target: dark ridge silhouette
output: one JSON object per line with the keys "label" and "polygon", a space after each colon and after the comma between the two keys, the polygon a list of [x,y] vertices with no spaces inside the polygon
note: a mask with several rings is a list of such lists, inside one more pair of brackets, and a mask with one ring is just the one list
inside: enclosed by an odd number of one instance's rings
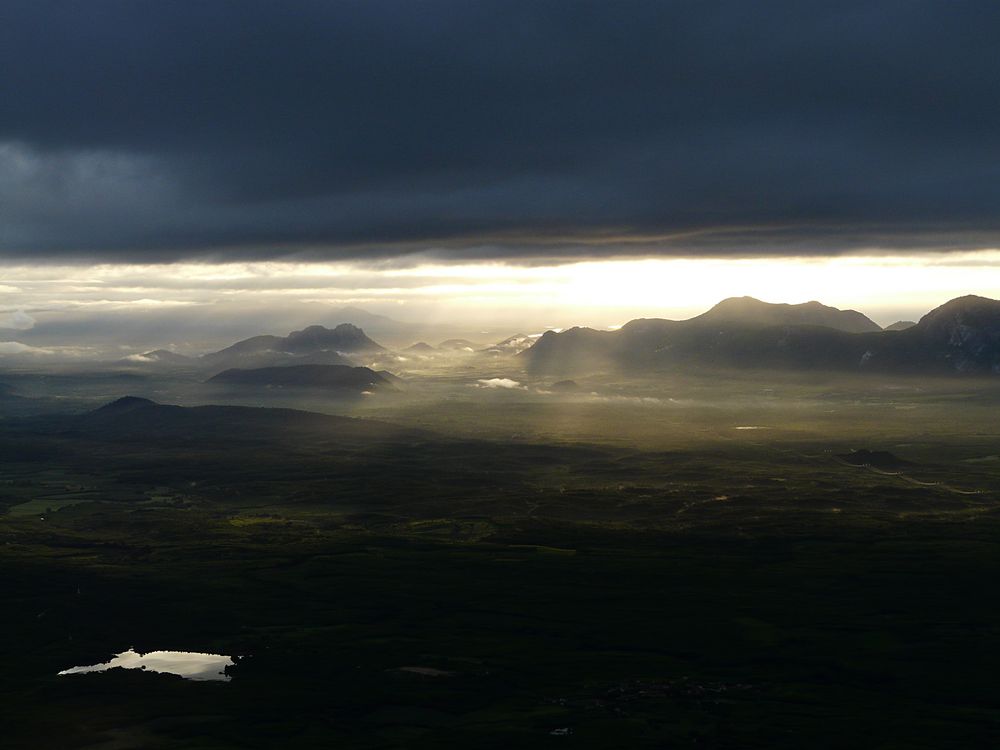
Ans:
{"label": "dark ridge silhouette", "polygon": [[901,331],[913,327],[918,324],[914,321],[897,321],[882,329],[886,331]]}
{"label": "dark ridge silhouette", "polygon": [[535,372],[550,372],[573,373],[597,369],[616,368],[622,346],[614,332],[593,330],[589,328],[574,327],[561,332],[547,331],[538,339],[534,345],[519,356],[526,358],[528,369]]}
{"label": "dark ridge silhouette", "polygon": [[729,298],[720,302],[707,312],[688,322],[729,323],[759,327],[797,325],[821,326],[851,333],[880,331],[881,327],[861,313],[854,310],[842,310],[813,301],[800,304],[782,304],[766,303],[752,297],[746,296],[737,298]]}
{"label": "dark ridge silhouette", "polygon": [[909,372],[917,374],[947,374],[992,375],[1000,374],[1000,301],[968,294],[950,301],[926,314],[915,326],[877,338],[863,354],[865,366],[869,369]]}
{"label": "dark ridge silhouette", "polygon": [[380,389],[394,389],[394,385],[385,374],[378,373],[366,367],[354,367],[339,365],[291,365],[291,366],[250,369],[229,369],[210,378],[208,382],[238,385],[321,388],[357,392]]}
{"label": "dark ridge silhouette", "polygon": [[421,353],[425,353],[432,352],[436,351],[434,347],[426,343],[421,341],[413,344],[405,349],[405,351]]}
{"label": "dark ridge silhouette", "polygon": [[354,365],[346,355],[359,354],[374,354],[384,351],[383,347],[368,337],[363,330],[351,324],[344,323],[331,330],[317,324],[284,336],[262,335],[243,340],[217,352],[204,355],[199,360],[206,365],[226,369],[235,367],[248,368],[302,364]]}
{"label": "dark ridge silhouette", "polygon": [[[547,332],[533,347],[522,354],[530,371],[541,373],[575,373],[601,369],[631,372],[690,366],[747,369],[819,369],[839,371],[886,372],[933,375],[979,375],[1000,374],[1000,301],[969,295],[952,301],[928,313],[915,325],[902,331],[849,332],[827,326],[791,322],[772,326],[773,315],[787,313],[792,321],[802,321],[803,306],[764,305],[747,299],[723,302],[725,314],[720,317],[719,308],[687,321],[638,319],[613,332],[576,328],[561,333]],[[767,315],[729,316],[735,309],[765,310]],[[834,308],[819,307],[824,314]]]}
{"label": "dark ridge silhouette", "polygon": [[156,402],[146,398],[133,396],[126,396],[120,398],[101,407],[90,413],[94,415],[119,415],[124,414],[151,406],[157,405]]}
{"label": "dark ridge silhouette", "polygon": [[314,325],[300,331],[294,331],[285,338],[282,350],[294,353],[305,353],[320,350],[328,350],[333,349],[345,352],[365,352],[380,351],[384,348],[369,338],[361,328],[348,323],[343,323],[332,329],[328,329],[320,325]]}

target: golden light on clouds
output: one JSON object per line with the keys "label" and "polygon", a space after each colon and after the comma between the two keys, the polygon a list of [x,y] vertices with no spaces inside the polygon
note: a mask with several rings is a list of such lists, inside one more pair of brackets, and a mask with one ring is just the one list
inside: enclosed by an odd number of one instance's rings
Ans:
{"label": "golden light on clouds", "polygon": [[477,319],[544,319],[560,324],[612,325],[637,316],[685,317],[699,313],[725,297],[749,295],[773,302],[800,302],[815,299],[834,306],[859,308],[877,319],[905,315],[913,318],[953,297],[971,293],[1000,298],[1000,250],[919,256],[854,256],[789,259],[647,259],[595,261],[539,266],[494,263],[458,264],[428,263],[398,267],[371,267],[359,264],[284,262],[144,265],[114,264],[85,267],[12,266],[0,269],[3,296],[0,309],[53,314],[84,308],[150,308],[186,305],[245,304],[263,308],[269,303],[296,304],[364,305],[389,314],[436,317],[457,311]]}

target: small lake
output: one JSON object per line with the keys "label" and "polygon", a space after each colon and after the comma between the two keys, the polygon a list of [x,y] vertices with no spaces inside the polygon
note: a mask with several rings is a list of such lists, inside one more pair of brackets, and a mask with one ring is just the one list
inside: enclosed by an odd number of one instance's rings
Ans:
{"label": "small lake", "polygon": [[58,672],[60,676],[104,671],[115,668],[136,669],[178,675],[184,678],[199,681],[227,681],[231,678],[225,672],[225,668],[235,663],[232,657],[216,654],[175,651],[153,651],[143,654],[130,649],[117,655],[106,663],[74,667]]}

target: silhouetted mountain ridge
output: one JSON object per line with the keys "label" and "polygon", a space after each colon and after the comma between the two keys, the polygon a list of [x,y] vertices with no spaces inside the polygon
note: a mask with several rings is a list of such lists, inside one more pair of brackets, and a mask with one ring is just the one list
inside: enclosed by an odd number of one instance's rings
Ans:
{"label": "silhouetted mountain ridge", "polygon": [[245,339],[217,352],[203,355],[199,360],[204,364],[225,369],[236,368],[255,368],[273,366],[309,364],[353,366],[346,355],[357,354],[372,354],[384,351],[383,347],[368,337],[363,330],[349,323],[343,323],[330,330],[320,325],[313,325],[299,331],[294,331],[286,336],[262,335]]}
{"label": "silhouetted mountain ridge", "polygon": [[229,369],[210,378],[208,382],[238,385],[273,386],[284,387],[308,387],[341,390],[359,393],[370,390],[381,389],[393,389],[394,385],[389,378],[394,377],[387,373],[378,373],[366,367],[353,367],[341,365],[291,365],[282,367],[271,367],[251,369]]}
{"label": "silhouetted mountain ridge", "polygon": [[821,326],[852,333],[881,331],[881,327],[862,313],[854,310],[842,310],[813,301],[799,304],[767,303],[748,296],[724,299],[707,312],[687,322],[720,323],[731,323],[747,326],[765,327],[770,326],[804,325]]}
{"label": "silhouetted mountain ridge", "polygon": [[[841,317],[836,309],[810,303],[803,306],[769,305],[745,298],[725,302],[703,315],[684,321],[636,319],[614,332],[575,328],[561,333],[547,332],[524,356],[532,372],[571,373],[597,368],[631,372],[688,366],[772,369],[815,369],[898,372],[920,374],[1000,374],[1000,301],[969,295],[952,301],[926,314],[916,326],[900,331],[869,331],[851,332],[825,325],[805,324],[801,320],[832,319],[866,325],[853,316]],[[750,310],[748,317],[733,314],[738,310]]]}

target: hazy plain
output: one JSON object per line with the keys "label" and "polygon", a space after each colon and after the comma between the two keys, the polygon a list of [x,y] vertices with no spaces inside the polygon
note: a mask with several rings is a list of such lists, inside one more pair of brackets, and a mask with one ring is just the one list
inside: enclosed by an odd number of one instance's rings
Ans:
{"label": "hazy plain", "polygon": [[[989,592],[1000,567],[1000,429],[995,417],[1000,389],[993,381],[775,373],[692,373],[640,379],[595,372],[570,385],[528,375],[515,359],[468,359],[427,363],[397,392],[338,399],[307,390],[224,391],[183,373],[6,378],[31,398],[33,415],[0,420],[2,558],[11,614],[3,620],[5,724],[11,747],[273,747],[387,747],[612,745],[704,747],[823,747],[966,747],[994,740],[1000,718],[991,701],[1000,610]],[[224,685],[125,670],[58,677],[62,669],[106,660],[127,648],[241,654]],[[93,421],[88,412],[124,390],[165,403],[231,403],[302,409],[333,415],[328,423],[255,411],[250,430],[239,413],[198,412],[199,430],[173,430],[174,412]]]}

